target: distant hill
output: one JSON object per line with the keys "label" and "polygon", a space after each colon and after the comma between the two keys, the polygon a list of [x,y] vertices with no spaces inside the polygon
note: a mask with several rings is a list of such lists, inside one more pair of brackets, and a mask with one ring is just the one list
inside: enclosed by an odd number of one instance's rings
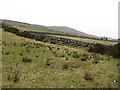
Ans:
{"label": "distant hill", "polygon": [[[12,26],[23,27],[27,27],[38,28],[47,30],[52,31],[62,32],[63,33],[73,35],[84,37],[93,38],[100,39],[103,37],[98,37],[98,36],[87,34],[83,32],[76,30],[75,29],[64,26],[47,26],[41,25],[31,24],[23,22],[14,21],[10,20],[3,20],[1,21]],[[114,39],[109,37],[105,37],[109,40],[114,40],[117,41]]]}
{"label": "distant hill", "polygon": [[64,26],[47,26],[46,29],[57,31],[66,33],[79,36],[85,37],[98,38],[99,38],[99,37],[88,34],[85,33],[80,31],[76,30],[75,29]]}

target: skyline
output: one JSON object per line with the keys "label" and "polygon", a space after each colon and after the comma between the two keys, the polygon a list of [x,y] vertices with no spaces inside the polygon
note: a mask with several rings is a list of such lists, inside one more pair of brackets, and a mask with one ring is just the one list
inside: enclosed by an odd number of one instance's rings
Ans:
{"label": "skyline", "polygon": [[59,1],[53,0],[35,0],[37,1],[31,0],[8,0],[1,0],[1,6],[0,4],[1,11],[0,18],[3,19],[11,20],[15,21],[24,22],[32,24],[36,24],[48,26],[65,26],[76,29],[77,30],[85,33],[94,35],[99,36],[104,36],[113,38],[117,39],[118,37],[118,2],[119,0],[77,0],[57,0]]}

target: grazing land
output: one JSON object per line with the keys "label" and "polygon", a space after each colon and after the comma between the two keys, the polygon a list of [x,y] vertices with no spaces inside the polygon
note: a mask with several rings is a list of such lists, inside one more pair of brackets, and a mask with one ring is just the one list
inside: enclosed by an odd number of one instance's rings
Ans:
{"label": "grazing land", "polygon": [[22,31],[29,31],[42,32],[54,33],[59,34],[64,34],[62,32],[52,31],[44,29],[39,28],[41,29],[37,28],[27,27],[14,27]]}
{"label": "grazing land", "polygon": [[[3,88],[118,88],[118,59],[111,57],[113,56],[104,55],[93,53],[88,52],[86,48],[82,47],[76,47],[67,45],[51,44],[47,42],[38,41],[18,36],[12,33],[8,32],[5,32],[3,29],[2,35],[3,33],[2,48],[2,67],[3,69],[2,74],[3,80],[2,85],[3,83]],[[71,37],[61,36],[62,37],[72,39],[80,40],[84,40],[89,42],[92,41],[92,40],[84,39],[79,38],[81,39]],[[115,44],[114,42],[93,40],[93,41],[93,42],[97,42],[105,44],[107,43],[111,44]],[[54,37],[60,37],[58,36],[54,35],[56,36]]]}
{"label": "grazing land", "polygon": [[51,35],[49,36],[59,37],[71,39],[81,41],[92,43],[96,43],[109,45],[113,45],[117,44],[117,42],[109,41],[101,40],[97,40],[86,38],[80,38],[76,37],[64,36],[55,35]]}

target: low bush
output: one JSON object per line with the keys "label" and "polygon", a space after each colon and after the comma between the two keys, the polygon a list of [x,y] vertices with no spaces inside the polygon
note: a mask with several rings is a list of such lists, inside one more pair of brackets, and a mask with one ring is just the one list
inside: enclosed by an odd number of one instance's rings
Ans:
{"label": "low bush", "polygon": [[23,58],[23,62],[30,63],[28,62],[32,62],[32,59],[30,58]]}
{"label": "low bush", "polygon": [[58,51],[60,48],[57,48]]}
{"label": "low bush", "polygon": [[39,57],[37,54],[36,57]]}
{"label": "low bush", "polygon": [[62,69],[68,69],[68,65],[67,64],[63,64]]}
{"label": "low bush", "polygon": [[24,54],[20,53],[21,56],[24,56],[22,55]]}
{"label": "low bush", "polygon": [[7,72],[6,77],[8,81],[17,82],[20,80],[20,69],[19,71],[18,67],[14,67],[13,69],[13,67],[9,67],[9,68]]}
{"label": "low bush", "polygon": [[91,73],[87,72],[84,74],[84,79],[88,81],[92,81],[93,79],[93,77]]}
{"label": "low bush", "polygon": [[7,55],[9,55],[9,52],[4,53]]}

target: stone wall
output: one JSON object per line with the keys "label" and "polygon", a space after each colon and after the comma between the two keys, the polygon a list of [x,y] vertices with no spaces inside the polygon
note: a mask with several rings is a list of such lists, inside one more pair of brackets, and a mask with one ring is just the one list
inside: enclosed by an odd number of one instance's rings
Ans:
{"label": "stone wall", "polygon": [[13,27],[3,27],[5,31],[11,32],[17,34],[15,35],[21,36],[27,38],[34,39],[39,41],[48,42],[52,44],[55,44],[68,45],[76,47],[87,47],[89,52],[92,52],[97,53],[110,55],[116,58],[120,58],[120,56],[118,52],[118,47],[120,50],[120,44],[114,45],[116,46],[108,45],[98,44],[92,43],[81,41],[79,41],[71,39],[58,37],[50,36],[46,35],[49,33],[46,34],[42,32],[24,31],[20,31],[17,29]]}

